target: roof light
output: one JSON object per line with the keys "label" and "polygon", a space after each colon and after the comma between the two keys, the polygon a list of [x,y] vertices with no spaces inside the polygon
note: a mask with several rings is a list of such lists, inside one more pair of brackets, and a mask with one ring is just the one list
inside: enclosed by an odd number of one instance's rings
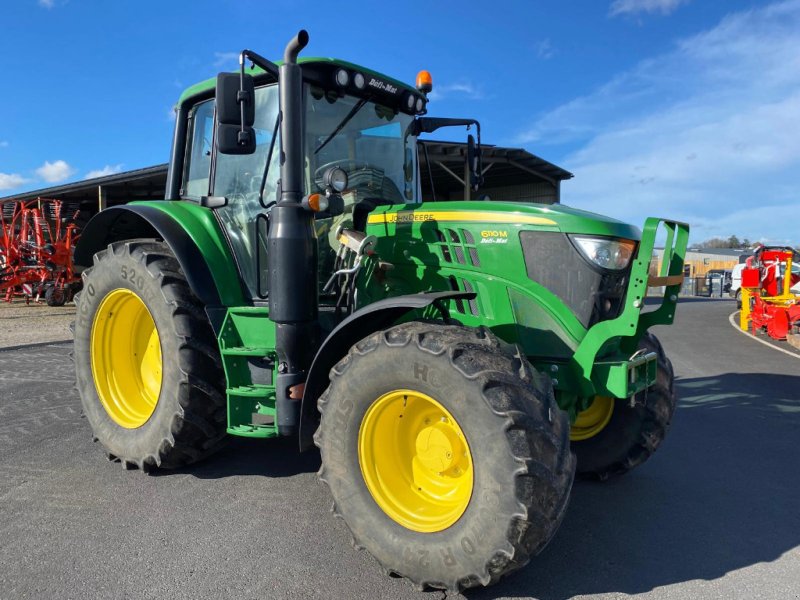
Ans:
{"label": "roof light", "polygon": [[432,91],[432,77],[429,71],[425,70],[421,70],[417,75],[416,80],[416,89],[425,94],[426,94]]}
{"label": "roof light", "polygon": [[343,69],[339,69],[336,73],[335,78],[338,85],[343,87],[348,85],[350,77],[348,72]]}
{"label": "roof light", "polygon": [[353,81],[356,88],[360,90],[364,89],[366,84],[364,75],[360,72],[354,73]]}
{"label": "roof light", "polygon": [[406,101],[408,110],[412,110],[414,109],[415,99],[414,95],[409,93]]}
{"label": "roof light", "polygon": [[421,113],[424,107],[424,102],[422,98],[421,97],[416,99],[416,111]]}

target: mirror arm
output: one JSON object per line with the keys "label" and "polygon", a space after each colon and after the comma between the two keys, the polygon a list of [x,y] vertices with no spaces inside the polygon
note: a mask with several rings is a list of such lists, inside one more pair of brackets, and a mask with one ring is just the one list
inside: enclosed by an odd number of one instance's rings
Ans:
{"label": "mirror arm", "polygon": [[245,124],[245,107],[248,102],[254,102],[254,99],[249,92],[245,90],[245,60],[248,59],[253,63],[272,75],[277,81],[278,77],[278,66],[256,53],[250,50],[246,49],[239,54],[240,78],[240,88],[237,97],[240,109],[240,130],[238,136],[238,140],[240,144],[245,144],[249,142],[250,132],[246,131]]}
{"label": "mirror arm", "polygon": [[249,92],[245,90],[244,78],[245,78],[244,66],[245,50],[239,55],[240,71],[240,88],[237,94],[237,99],[240,109],[240,122],[239,143],[243,143],[248,135],[245,131],[245,107],[247,102],[254,102],[254,98],[251,98]]}
{"label": "mirror arm", "polygon": [[422,117],[416,119],[409,128],[414,136],[423,133],[431,133],[443,127],[458,126],[468,126],[475,125],[478,132],[478,136],[480,136],[480,123],[474,119],[448,118]]}
{"label": "mirror arm", "polygon": [[255,65],[261,68],[266,72],[273,76],[277,82],[279,75],[279,67],[274,63],[255,52],[245,48],[240,54],[239,62],[243,73],[244,67],[244,63],[245,57]]}

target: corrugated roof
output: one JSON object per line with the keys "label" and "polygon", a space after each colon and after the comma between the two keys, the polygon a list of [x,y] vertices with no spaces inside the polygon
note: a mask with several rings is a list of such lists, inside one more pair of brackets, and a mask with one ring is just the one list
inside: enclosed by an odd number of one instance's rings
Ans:
{"label": "corrugated roof", "polygon": [[[521,171],[536,175],[543,179],[555,182],[572,178],[573,174],[521,148],[511,148],[485,144],[481,144],[483,167],[485,168],[492,163],[492,172],[503,165],[510,167],[507,171],[510,176],[517,174]],[[466,144],[458,142],[446,142],[423,139],[419,140],[427,149],[431,162],[441,161],[464,164],[467,148]],[[420,151],[420,160],[425,161],[425,152]]]}
{"label": "corrugated roof", "polygon": [[164,186],[168,167],[167,163],[153,166],[65,184],[16,194],[0,198],[0,202],[11,200],[26,200],[38,198],[59,198],[80,195],[87,193],[96,194],[97,186],[120,187],[132,194],[131,200],[136,199],[137,192],[141,189],[152,190],[154,185],[160,188],[160,194],[163,198]]}

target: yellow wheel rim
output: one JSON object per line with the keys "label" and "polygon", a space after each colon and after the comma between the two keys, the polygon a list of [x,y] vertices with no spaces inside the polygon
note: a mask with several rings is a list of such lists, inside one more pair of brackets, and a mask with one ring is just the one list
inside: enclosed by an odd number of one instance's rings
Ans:
{"label": "yellow wheel rim", "polygon": [[598,434],[606,427],[612,416],[615,402],[614,398],[602,396],[596,396],[590,406],[585,410],[579,413],[570,431],[570,439],[573,441],[581,441],[592,437]]}
{"label": "yellow wheel rim", "polygon": [[132,429],[140,427],[146,423],[155,411],[162,384],[162,356],[159,336],[152,316],[139,296],[127,289],[118,289],[109,293],[102,301],[95,315],[91,332],[91,363],[94,382],[101,404],[112,419],[123,428]]}
{"label": "yellow wheel rim", "polygon": [[364,417],[358,434],[358,454],[361,471],[367,487],[373,499],[388,516],[404,527],[419,532],[437,532],[448,528],[460,518],[468,506],[473,491],[473,464],[468,443],[458,423],[444,406],[426,394],[405,389],[385,393],[371,405]]}

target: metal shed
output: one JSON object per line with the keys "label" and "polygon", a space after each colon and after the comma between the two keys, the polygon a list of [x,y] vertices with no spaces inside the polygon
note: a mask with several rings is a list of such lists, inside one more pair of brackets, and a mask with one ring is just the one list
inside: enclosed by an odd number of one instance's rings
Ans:
{"label": "metal shed", "polygon": [[[80,211],[82,222],[105,208],[137,200],[158,200],[164,198],[168,165],[162,164],[101,177],[20,193],[0,199],[0,208],[4,201],[43,198],[54,198],[63,201],[65,212]],[[487,197],[492,200],[531,201],[550,204],[560,202],[560,182],[573,177],[571,173],[522,149],[483,144],[482,148],[485,183],[476,195],[480,198]],[[467,148],[465,143],[420,140],[421,147],[419,157],[423,199],[458,200],[470,197],[470,190],[464,185]]]}
{"label": "metal shed", "polygon": [[[482,156],[484,185],[477,193],[478,198],[487,197],[492,200],[519,201],[530,201],[550,204],[560,202],[560,186],[562,181],[574,177],[571,173],[522,149],[482,144]],[[470,198],[469,188],[464,183],[468,175],[466,165],[467,146],[463,143],[420,140],[419,160],[423,199],[457,200]]]}

